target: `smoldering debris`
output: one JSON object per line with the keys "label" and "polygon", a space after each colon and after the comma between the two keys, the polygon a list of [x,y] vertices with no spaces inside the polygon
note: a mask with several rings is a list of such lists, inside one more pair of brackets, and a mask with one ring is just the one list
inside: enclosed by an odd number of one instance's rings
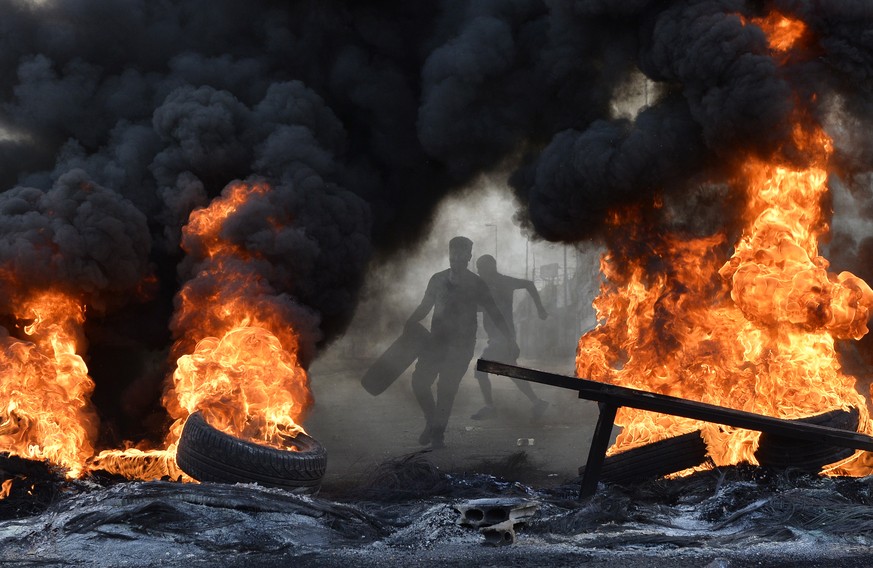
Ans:
{"label": "smoldering debris", "polygon": [[0,520],[25,517],[40,514],[54,503],[77,492],[78,482],[66,480],[61,470],[45,461],[30,460],[6,454],[0,454],[0,479],[3,483],[3,497],[0,501]]}
{"label": "smoldering debris", "polygon": [[527,496],[530,489],[523,485],[502,480],[513,476],[507,474],[529,466],[525,452],[517,452],[499,460],[485,460],[470,470],[477,472],[468,475],[448,474],[428,460],[429,449],[385,461],[370,474],[363,486],[354,488],[354,498],[383,503],[396,503],[418,498],[434,498],[443,497],[472,499],[484,496]]}
{"label": "smoldering debris", "polygon": [[[685,478],[657,480],[628,487],[608,486],[578,508],[564,511],[531,522],[529,532],[556,535],[576,535],[586,533],[594,547],[661,542],[687,546],[730,546],[740,542],[801,542],[811,532],[822,531],[829,539],[866,538],[872,537],[870,505],[873,501],[873,478],[827,478],[799,470],[784,470],[740,465],[697,473]],[[620,530],[620,540],[616,540],[607,527]]]}
{"label": "smoldering debris", "polygon": [[[160,561],[169,565],[264,565],[278,561],[307,566],[318,559],[323,566],[358,565],[399,565],[414,559],[439,560],[450,566],[481,559],[515,565],[530,557],[584,561],[594,559],[624,558],[633,566],[648,566],[645,558],[668,558],[678,566],[700,566],[720,558],[726,566],[769,565],[801,565],[805,562],[830,561],[852,566],[873,544],[873,478],[825,478],[798,471],[739,466],[707,471],[678,479],[663,479],[630,487],[601,486],[595,496],[582,502],[575,500],[576,483],[549,489],[537,489],[483,475],[456,476],[432,468],[427,479],[440,483],[441,495],[423,495],[412,490],[420,481],[414,476],[429,466],[423,456],[387,464],[396,485],[410,488],[391,502],[371,499],[374,494],[362,487],[357,498],[352,488],[343,495],[302,496],[254,485],[186,484],[159,482],[120,483],[61,498],[41,514],[0,523],[0,562],[35,563],[39,565],[144,566]],[[484,545],[479,532],[458,525],[456,506],[472,495],[502,497],[513,494],[538,502],[538,510],[519,528],[517,542],[498,550]]]}

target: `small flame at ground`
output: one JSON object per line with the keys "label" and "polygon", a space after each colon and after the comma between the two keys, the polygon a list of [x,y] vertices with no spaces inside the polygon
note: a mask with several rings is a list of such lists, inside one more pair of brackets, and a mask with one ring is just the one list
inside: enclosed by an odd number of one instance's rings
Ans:
{"label": "small flame at ground", "polygon": [[14,479],[10,479],[3,481],[0,485],[0,500],[6,499],[10,495]]}

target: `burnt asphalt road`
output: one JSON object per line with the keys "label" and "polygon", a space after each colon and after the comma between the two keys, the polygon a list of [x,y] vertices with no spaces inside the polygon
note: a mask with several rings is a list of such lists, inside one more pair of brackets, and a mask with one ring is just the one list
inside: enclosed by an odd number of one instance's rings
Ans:
{"label": "burnt asphalt road", "polygon": [[[550,406],[540,420],[533,420],[531,405],[509,378],[491,376],[497,414],[493,419],[477,421],[469,418],[483,405],[478,383],[473,375],[475,358],[461,384],[446,433],[446,448],[430,451],[427,459],[447,473],[488,473],[537,487],[557,486],[575,478],[579,467],[585,463],[598,410],[595,403],[578,399],[574,392],[541,385],[532,385],[539,397],[548,401]],[[304,424],[307,430],[328,449],[328,467],[323,486],[326,491],[358,483],[383,462],[426,449],[416,441],[425,423],[410,388],[411,368],[383,393],[375,397],[366,392],[359,383],[371,360],[333,356],[317,361],[310,370],[311,384],[316,403]],[[572,372],[572,360],[555,363],[522,360],[519,364],[565,374]]]}

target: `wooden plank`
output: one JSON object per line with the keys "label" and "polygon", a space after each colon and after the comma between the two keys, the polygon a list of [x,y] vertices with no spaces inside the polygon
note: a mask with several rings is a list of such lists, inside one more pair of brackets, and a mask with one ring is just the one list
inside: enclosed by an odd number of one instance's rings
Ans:
{"label": "wooden plank", "polygon": [[617,406],[600,402],[599,407],[599,416],[589,450],[589,454],[584,475],[581,484],[579,498],[591,497],[595,494],[609,441],[614,424],[614,420],[618,409]]}
{"label": "wooden plank", "polygon": [[578,391],[581,398],[618,406],[627,406],[643,410],[673,415],[746,429],[764,432],[807,441],[816,441],[836,446],[873,451],[873,437],[864,434],[817,425],[792,421],[651,392],[510,365],[479,359],[477,363],[477,369],[484,372]]}

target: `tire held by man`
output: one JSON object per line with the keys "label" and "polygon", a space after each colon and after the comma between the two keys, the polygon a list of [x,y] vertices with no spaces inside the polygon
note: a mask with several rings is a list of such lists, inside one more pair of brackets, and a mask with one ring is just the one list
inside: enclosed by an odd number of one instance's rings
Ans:
{"label": "tire held by man", "polygon": [[256,483],[263,486],[276,487],[298,492],[311,493],[319,490],[326,467],[327,451],[318,441],[302,432],[287,441],[298,451],[292,451],[273,448],[238,438],[217,430],[208,424],[200,411],[190,415],[184,426],[177,450],[176,461],[181,470],[196,480],[203,482],[242,483]]}

